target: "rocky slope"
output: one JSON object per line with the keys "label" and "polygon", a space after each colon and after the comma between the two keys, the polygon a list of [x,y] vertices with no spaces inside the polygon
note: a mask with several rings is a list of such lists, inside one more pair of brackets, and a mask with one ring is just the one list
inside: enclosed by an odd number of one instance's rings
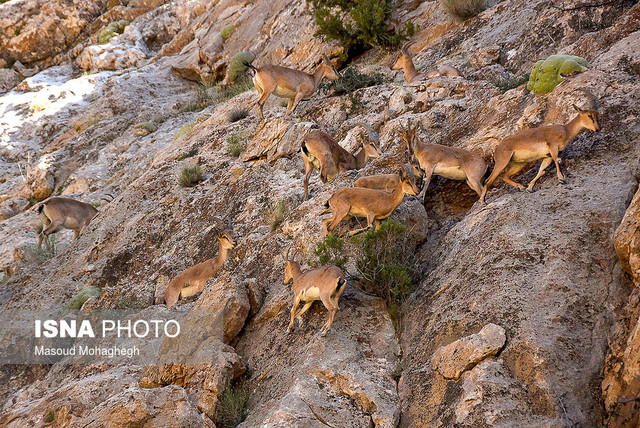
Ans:
{"label": "rocky slope", "polygon": [[[262,124],[255,113],[231,123],[228,114],[255,101],[255,89],[224,100],[211,88],[193,82],[223,78],[230,58],[239,51],[253,51],[258,65],[271,62],[311,70],[323,52],[335,57],[340,48],[316,38],[306,2],[178,1],[44,2],[13,0],[0,6],[0,56],[7,67],[0,70],[0,246],[0,303],[5,311],[61,308],[86,285],[101,287],[102,294],[84,304],[88,308],[130,308],[154,315],[167,310],[156,302],[173,275],[217,253],[217,233],[231,221],[238,244],[224,268],[199,295],[182,304],[183,308],[224,311],[224,337],[202,344],[212,362],[196,366],[76,365],[2,366],[2,426],[213,426],[228,385],[241,385],[250,392],[243,426],[426,427],[435,426],[586,426],[635,427],[640,423],[639,212],[640,144],[640,6],[633,1],[559,7],[547,1],[505,0],[463,23],[452,20],[436,2],[404,2],[398,11],[398,20],[418,23],[414,61],[425,69],[444,63],[460,68],[463,79],[440,78],[405,86],[401,73],[388,70],[395,56],[371,50],[354,62],[361,71],[384,73],[385,82],[344,95],[317,94],[288,119],[276,97],[268,100]],[[475,194],[464,183],[433,179],[425,207],[408,197],[392,217],[406,224],[417,247],[421,279],[403,305],[396,329],[383,301],[349,286],[329,336],[317,337],[327,312],[317,303],[308,313],[307,325],[285,335],[291,292],[283,283],[283,251],[295,244],[310,263],[316,243],[323,238],[320,217],[328,196],[362,176],[394,170],[405,158],[398,131],[410,119],[420,122],[422,140],[475,150],[489,160],[499,140],[519,129],[569,121],[575,114],[571,104],[588,105],[583,86],[599,98],[601,133],[582,132],[560,156],[568,184],[559,184],[551,168],[532,195],[501,185],[488,192],[489,208],[482,210]],[[358,172],[345,173],[324,186],[314,174],[310,184],[311,200],[303,202],[303,165],[298,153],[301,137],[317,123],[353,151],[365,135],[360,120],[378,128],[383,155]],[[58,255],[45,261],[33,258],[35,212],[29,202],[53,195],[71,195],[85,201],[98,201],[108,194],[114,195],[75,242],[68,231],[58,232]],[[531,70],[533,63],[556,52],[582,56],[590,62],[591,70],[566,80],[548,95],[534,95],[522,85],[505,91],[505,84]],[[175,176],[184,165],[199,164],[206,176],[192,188],[179,187]],[[132,22],[106,43],[97,42],[107,24],[124,19]],[[246,137],[246,148],[239,157],[231,156],[227,141],[233,133]],[[289,207],[281,225],[272,229],[274,204]],[[147,133],[135,125],[152,121],[158,129]],[[235,32],[225,40],[219,30],[232,23]],[[533,177],[533,170],[516,179],[524,183]]]}

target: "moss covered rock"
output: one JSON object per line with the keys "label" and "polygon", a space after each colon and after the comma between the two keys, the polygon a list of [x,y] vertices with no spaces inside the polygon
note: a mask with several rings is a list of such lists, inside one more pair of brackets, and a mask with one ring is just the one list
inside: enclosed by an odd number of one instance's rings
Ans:
{"label": "moss covered rock", "polygon": [[108,24],[106,28],[99,35],[98,39],[99,43],[107,43],[110,39],[116,35],[122,34],[126,26],[129,25],[129,21],[125,20],[119,20]]}
{"label": "moss covered rock", "polygon": [[89,298],[94,297],[99,297],[102,293],[100,287],[91,286],[87,286],[82,289],[74,296],[71,299],[64,307],[64,314],[68,313],[69,311],[82,309],[81,308]]}
{"label": "moss covered rock", "polygon": [[536,62],[530,75],[527,87],[530,91],[541,94],[551,92],[557,85],[563,81],[563,76],[570,75],[583,72],[589,69],[590,65],[585,59],[577,56],[567,55],[552,55],[546,59]]}
{"label": "moss covered rock", "polygon": [[225,39],[229,38],[233,33],[235,29],[234,25],[227,25],[221,29],[221,36]]}
{"label": "moss covered rock", "polygon": [[225,81],[228,83],[232,83],[237,82],[238,78],[242,76],[246,72],[247,66],[243,63],[251,63],[255,60],[255,55],[250,52],[240,52],[233,56],[229,63],[227,70],[227,75]]}
{"label": "moss covered rock", "polygon": [[139,123],[134,126],[134,131],[135,135],[142,136],[144,136],[156,131],[157,130],[157,126],[155,123],[151,122],[141,122],[143,123]]}

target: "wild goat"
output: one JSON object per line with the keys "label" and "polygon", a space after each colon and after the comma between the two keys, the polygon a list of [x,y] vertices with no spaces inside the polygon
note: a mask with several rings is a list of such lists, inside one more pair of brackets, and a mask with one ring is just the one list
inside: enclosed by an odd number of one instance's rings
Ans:
{"label": "wild goat", "polygon": [[366,127],[369,132],[369,141],[362,144],[361,148],[354,154],[350,153],[343,148],[327,133],[319,130],[315,130],[308,133],[303,139],[301,148],[301,152],[305,168],[304,189],[306,201],[308,198],[308,184],[309,178],[314,169],[320,169],[320,178],[323,184],[332,179],[338,174],[353,169],[361,169],[372,158],[377,158],[380,154],[376,146],[379,141],[379,136],[369,125],[362,123],[357,123]]}
{"label": "wild goat", "polygon": [[451,77],[461,77],[460,72],[455,68],[447,65],[443,65],[434,70],[430,70],[422,73],[418,73],[414,65],[411,54],[408,48],[414,43],[408,42],[402,46],[398,59],[391,68],[393,70],[398,70],[402,69],[407,83],[440,76]]}
{"label": "wild goat", "polygon": [[293,69],[275,65],[266,65],[258,69],[245,61],[245,65],[254,69],[256,73],[253,79],[254,85],[258,92],[259,98],[253,105],[258,104],[259,115],[260,119],[264,119],[263,114],[263,106],[272,93],[279,97],[288,98],[289,102],[285,116],[286,118],[293,111],[301,100],[308,100],[315,91],[325,77],[331,80],[336,80],[340,78],[340,75],[333,64],[325,54],[323,54],[321,63],[312,74]]}
{"label": "wild goat", "polygon": [[367,218],[367,226],[348,233],[348,237],[373,227],[375,231],[382,219],[388,218],[402,201],[405,194],[416,195],[418,191],[415,184],[415,177],[407,175],[404,169],[399,169],[400,182],[393,192],[358,187],[354,188],[341,188],[328,200],[327,204],[334,213],[333,217],[323,220],[323,226],[325,233],[329,233],[344,219],[348,219],[354,216]]}
{"label": "wild goat", "polygon": [[225,231],[218,237],[219,249],[218,255],[201,263],[186,269],[172,280],[167,287],[164,298],[166,304],[169,308],[175,305],[179,299],[195,294],[204,288],[208,280],[216,274],[220,269],[229,255],[229,251],[236,245],[230,231]]}
{"label": "wild goat", "polygon": [[[563,151],[571,140],[584,128],[596,132],[600,130],[598,122],[598,103],[594,96],[585,89],[581,89],[588,97],[590,101],[589,109],[580,109],[574,103],[573,108],[579,113],[565,125],[551,125],[521,130],[505,138],[496,148],[493,156],[495,164],[491,174],[486,181],[479,199],[484,206],[486,191],[499,176],[506,183],[519,189],[532,193],[536,181],[545,173],[545,169],[554,161],[558,178],[560,183],[565,184],[565,177],[561,172],[559,162],[559,153]],[[522,185],[513,181],[511,177],[519,172],[529,163],[541,159],[542,161],[537,174],[526,188]]]}
{"label": "wild goat", "polygon": [[[54,232],[61,227],[73,230],[74,234],[73,239],[77,239],[79,235],[83,230],[98,213],[98,211],[93,205],[67,198],[59,197],[52,197],[41,203],[37,208],[41,220],[43,224],[42,230],[38,235],[38,247],[41,247],[43,239]],[[107,195],[112,198],[112,195]]]}
{"label": "wild goat", "polygon": [[[359,187],[379,190],[388,191],[386,192],[392,191],[398,187],[402,179],[397,173],[392,174],[380,174],[362,177],[358,179],[354,182],[352,187]],[[406,169],[407,175],[414,175],[414,171],[413,168]]]}
{"label": "wild goat", "polygon": [[465,180],[469,187],[481,196],[483,179],[487,169],[487,165],[483,158],[475,153],[464,149],[435,144],[428,144],[416,139],[417,124],[412,127],[409,121],[407,129],[401,128],[401,136],[405,143],[413,161],[416,174],[423,177],[423,186],[420,196],[423,200],[433,174],[455,180]]}
{"label": "wild goat", "polygon": [[[321,330],[320,336],[325,336],[330,328],[339,309],[339,300],[346,287],[347,282],[341,269],[335,266],[324,266],[309,270],[303,273],[300,267],[300,263],[295,260],[295,255],[290,259],[288,250],[286,256],[284,284],[293,281],[292,288],[294,299],[289,326],[286,332],[291,334],[296,317],[300,326],[304,325],[302,315],[311,307],[314,301],[320,300],[329,312],[328,318]],[[300,302],[304,303],[303,308],[296,314]]]}

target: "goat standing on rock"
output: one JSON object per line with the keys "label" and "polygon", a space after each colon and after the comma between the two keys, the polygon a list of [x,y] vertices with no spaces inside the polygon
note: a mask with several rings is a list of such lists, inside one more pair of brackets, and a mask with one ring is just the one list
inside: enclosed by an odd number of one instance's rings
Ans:
{"label": "goat standing on rock", "polygon": [[293,111],[300,101],[309,99],[325,77],[331,80],[336,80],[340,78],[340,75],[333,64],[325,54],[323,54],[321,63],[312,74],[276,65],[266,65],[258,69],[247,62],[244,64],[256,71],[253,81],[259,96],[258,100],[251,106],[258,104],[259,115],[260,119],[264,119],[263,112],[263,106],[272,93],[279,97],[288,98],[289,102],[285,116],[286,118]]}
{"label": "goat standing on rock", "polygon": [[[496,148],[494,154],[495,165],[490,176],[486,181],[480,197],[481,204],[485,205],[485,195],[490,185],[499,177],[506,183],[519,189],[532,193],[536,181],[545,173],[545,169],[553,162],[556,166],[557,176],[560,183],[565,183],[564,175],[560,172],[559,153],[563,151],[571,140],[584,128],[596,132],[600,130],[598,122],[598,104],[594,96],[584,89],[580,89],[589,97],[591,104],[588,109],[581,109],[574,105],[572,106],[579,114],[565,125],[551,125],[521,130],[505,138]],[[529,163],[542,159],[538,173],[526,188],[522,185],[513,181],[511,177],[519,172]]]}
{"label": "goat standing on rock", "polygon": [[411,54],[408,49],[412,44],[411,42],[407,42],[402,46],[400,54],[394,65],[391,66],[391,70],[403,70],[406,82],[409,83],[416,82],[425,79],[429,79],[440,76],[451,77],[461,77],[460,72],[454,67],[446,65],[441,66],[436,69],[421,73],[418,73],[414,65]]}
{"label": "goat standing on rock", "polygon": [[338,174],[353,169],[362,169],[369,160],[369,159],[379,157],[380,154],[376,146],[379,142],[379,135],[368,125],[364,123],[357,123],[366,127],[369,132],[369,141],[362,144],[361,148],[353,155],[339,145],[330,135],[325,132],[318,130],[311,131],[304,137],[301,150],[305,168],[304,186],[305,200],[308,200],[308,183],[310,176],[314,169],[320,169],[320,178],[323,184],[332,179]]}
{"label": "goat standing on rock", "polygon": [[[294,299],[289,326],[286,332],[291,334],[296,317],[300,326],[304,325],[302,315],[311,307],[314,301],[320,300],[329,312],[329,317],[321,329],[320,336],[325,336],[330,328],[339,309],[339,300],[346,287],[347,282],[341,269],[332,265],[316,268],[302,273],[299,262],[295,261],[295,253],[293,258],[289,258],[288,250],[286,256],[284,285],[293,281],[292,288]],[[297,313],[298,307],[302,301],[304,304],[303,308]]]}

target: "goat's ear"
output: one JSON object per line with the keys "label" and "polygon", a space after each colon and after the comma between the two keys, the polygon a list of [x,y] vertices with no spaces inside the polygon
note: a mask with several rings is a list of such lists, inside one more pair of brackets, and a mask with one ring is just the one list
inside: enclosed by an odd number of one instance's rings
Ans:
{"label": "goat's ear", "polygon": [[403,166],[398,169],[398,174],[402,180],[403,179],[406,178],[406,172]]}
{"label": "goat's ear", "polygon": [[577,111],[581,113],[585,113],[587,111],[582,109],[581,109],[574,104],[573,103],[573,108]]}

